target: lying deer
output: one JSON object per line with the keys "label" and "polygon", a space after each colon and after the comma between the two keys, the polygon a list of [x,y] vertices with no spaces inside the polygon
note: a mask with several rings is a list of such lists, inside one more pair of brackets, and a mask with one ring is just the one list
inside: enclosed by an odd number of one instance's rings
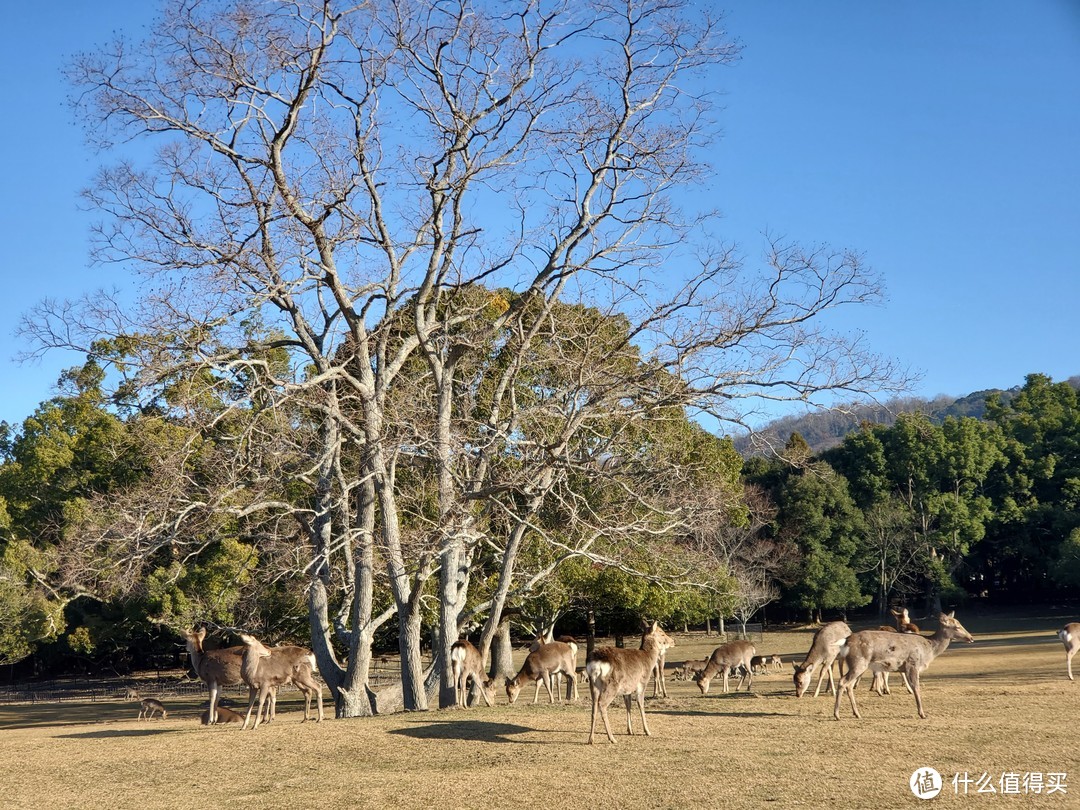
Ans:
{"label": "lying deer", "polygon": [[909,613],[907,608],[903,608],[900,612],[894,609],[890,611],[896,620],[897,627],[897,631],[903,633],[913,633],[917,634],[921,631],[918,626],[910,621]]}
{"label": "lying deer", "polygon": [[[244,719],[243,715],[225,706],[219,701],[216,707],[216,723],[220,724],[227,723],[241,723]],[[205,709],[200,716],[200,721],[202,725],[210,725],[210,709]]]}
{"label": "lying deer", "polygon": [[652,675],[662,649],[674,647],[674,640],[654,622],[644,635],[641,648],[633,649],[610,647],[595,649],[590,655],[586,664],[592,700],[591,722],[589,744],[593,744],[598,710],[610,742],[615,744],[615,739],[611,732],[607,710],[609,705],[616,697],[624,696],[627,715],[627,733],[632,736],[632,697],[636,697],[645,735],[651,735],[645,716],[644,705],[644,691]]}
{"label": "lying deer", "polygon": [[555,699],[552,688],[558,675],[563,675],[567,680],[567,699],[578,699],[576,675],[576,664],[577,644],[555,641],[546,644],[540,643],[528,654],[522,667],[513,679],[507,678],[505,688],[509,703],[513,705],[524,685],[532,681],[536,682],[533,704],[537,703],[541,681],[546,688],[549,694],[549,702],[554,703]]}
{"label": "lying deer", "polygon": [[839,707],[842,694],[847,691],[855,718],[860,718],[854,695],[854,685],[868,668],[874,673],[901,672],[905,674],[915,699],[919,717],[925,719],[920,686],[920,676],[935,658],[946,650],[952,640],[957,638],[970,643],[975,640],[952,613],[939,615],[939,629],[931,638],[909,633],[888,633],[872,630],[854,633],[845,640],[840,652],[846,663],[847,671],[841,678],[834,704],[834,717],[839,720]]}
{"label": "lying deer", "polygon": [[480,692],[487,706],[492,706],[494,701],[494,680],[484,678],[482,656],[479,650],[468,640],[462,639],[454,643],[451,648],[452,674],[455,686],[455,704],[468,709],[468,684],[470,679]]}
{"label": "lying deer", "polygon": [[162,721],[167,719],[168,713],[163,705],[159,700],[152,698],[146,698],[141,700],[141,709],[139,715],[140,720],[144,719],[151,720],[156,712],[160,712]]}
{"label": "lying deer", "polygon": [[814,698],[819,695],[824,677],[828,674],[830,691],[836,692],[832,666],[837,657],[844,640],[853,632],[845,622],[835,621],[823,625],[814,635],[811,647],[801,665],[792,662],[794,670],[793,677],[797,697],[801,697],[808,688],[815,670],[819,673],[817,685],[814,694]]}
{"label": "lying deer", "polygon": [[754,645],[747,641],[738,640],[727,643],[715,648],[705,668],[698,674],[696,679],[702,694],[707,694],[711,679],[718,673],[722,673],[723,681],[723,691],[727,694],[729,674],[739,670],[740,679],[735,691],[742,685],[743,680],[747,680],[747,692],[751,688],[753,677],[751,662],[756,651]]}
{"label": "lying deer", "polygon": [[1066,654],[1067,674],[1070,680],[1074,680],[1071,668],[1071,662],[1072,658],[1080,648],[1080,622],[1067,624],[1058,632],[1058,636],[1064,645]]}

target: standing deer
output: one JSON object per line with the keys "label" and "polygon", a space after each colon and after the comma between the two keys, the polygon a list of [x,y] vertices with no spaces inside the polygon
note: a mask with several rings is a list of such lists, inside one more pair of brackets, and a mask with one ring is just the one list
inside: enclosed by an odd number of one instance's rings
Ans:
{"label": "standing deer", "polygon": [[832,666],[837,657],[844,640],[853,632],[845,622],[835,621],[823,625],[814,635],[811,647],[801,665],[792,663],[794,669],[793,678],[797,697],[801,697],[809,687],[815,669],[820,673],[814,694],[814,698],[819,695],[824,676],[828,674],[830,691],[836,692]]}
{"label": "standing deer", "polygon": [[722,672],[723,682],[723,692],[727,694],[729,674],[732,670],[739,670],[740,678],[736,691],[743,681],[747,680],[747,692],[752,685],[753,675],[751,663],[756,651],[754,645],[748,641],[739,640],[726,643],[716,648],[710,657],[706,666],[697,676],[698,687],[703,695],[708,693],[710,682],[715,675]]}
{"label": "standing deer", "polygon": [[[237,633],[244,645],[241,667],[241,678],[251,689],[258,691],[259,705],[253,728],[258,727],[265,702],[268,696],[280,686],[292,682],[305,695],[304,722],[308,721],[312,695],[318,694],[318,723],[324,719],[322,689],[313,676],[316,666],[314,655],[310,650],[295,646],[285,646],[269,649],[247,633]],[[254,692],[249,699],[249,705],[242,730],[247,728],[256,697]]]}
{"label": "standing deer", "polygon": [[591,722],[589,744],[594,744],[597,711],[602,718],[609,742],[616,743],[609,724],[607,708],[616,697],[623,696],[625,701],[628,734],[632,736],[632,695],[637,700],[644,732],[647,736],[651,735],[646,721],[644,707],[644,690],[653,673],[661,650],[674,646],[674,640],[654,622],[644,636],[641,648],[631,649],[608,647],[596,649],[591,653],[586,664],[592,701]]}
{"label": "standing deer", "polygon": [[[665,633],[665,636],[670,640],[670,644],[661,643],[656,664],[653,671],[653,697],[661,696],[666,698],[668,696],[665,679],[666,653],[669,648],[675,646],[675,642],[670,636]],[[645,640],[648,632],[643,634],[640,648],[644,648]]]}
{"label": "standing deer", "polygon": [[1063,629],[1058,632],[1058,636],[1064,645],[1066,654],[1067,674],[1070,680],[1074,680],[1071,668],[1071,662],[1072,658],[1080,648],[1080,622],[1066,624]]}
{"label": "standing deer", "polygon": [[555,703],[552,687],[556,677],[561,674],[567,679],[567,699],[578,699],[576,676],[576,664],[577,644],[555,641],[546,644],[540,643],[528,654],[522,667],[513,679],[507,678],[505,687],[510,705],[515,703],[519,693],[525,684],[535,680],[536,686],[533,703],[538,701],[541,680],[547,689],[550,703]]}
{"label": "standing deer", "polygon": [[[242,680],[241,673],[241,663],[245,647],[240,646],[208,651],[204,650],[203,645],[206,635],[205,627],[194,630],[184,631],[183,634],[194,671],[208,685],[210,696],[209,715],[211,724],[217,722],[217,706],[220,687],[240,684]],[[249,699],[254,696],[254,690],[249,689]]]}
{"label": "standing deer", "polygon": [[468,640],[462,639],[454,643],[451,648],[452,673],[455,685],[455,704],[464,708],[468,708],[468,684],[469,678],[477,686],[487,706],[493,706],[493,680],[488,680],[484,678],[482,657],[480,651]]}
{"label": "standing deer", "polygon": [[843,692],[847,691],[855,718],[860,718],[854,695],[854,687],[859,678],[868,668],[874,673],[899,671],[904,673],[914,695],[919,718],[926,719],[921,696],[920,675],[936,657],[946,650],[952,640],[957,638],[972,644],[974,639],[954,616],[954,612],[939,615],[939,630],[930,638],[908,633],[892,634],[874,630],[867,630],[853,634],[846,639],[840,653],[845,660],[847,671],[841,678],[834,704],[834,718],[840,720],[839,707]]}
{"label": "standing deer", "polygon": [[146,698],[141,700],[141,709],[139,715],[140,720],[144,719],[151,720],[156,712],[160,712],[162,721],[167,719],[168,713],[163,705],[159,700],[152,698]]}

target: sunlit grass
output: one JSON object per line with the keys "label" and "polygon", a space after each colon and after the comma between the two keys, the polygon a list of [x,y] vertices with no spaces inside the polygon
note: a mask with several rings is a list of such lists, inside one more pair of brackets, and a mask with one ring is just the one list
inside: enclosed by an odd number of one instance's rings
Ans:
{"label": "sunlit grass", "polygon": [[[1063,622],[1056,616],[985,619],[957,613],[978,642],[954,645],[931,666],[922,681],[928,720],[917,718],[914,702],[895,678],[892,696],[882,698],[860,689],[861,722],[843,704],[840,723],[832,719],[832,697],[794,699],[788,662],[808,649],[812,631],[766,634],[758,652],[784,656],[785,672],[755,677],[753,692],[700,694],[693,683],[669,681],[670,697],[647,702],[652,737],[626,737],[623,704],[612,704],[612,726],[618,742],[586,745],[589,722],[587,689],[578,705],[529,704],[530,690],[511,708],[502,695],[497,706],[301,724],[297,703],[284,705],[276,722],[255,732],[198,725],[196,704],[172,703],[168,721],[139,722],[135,702],[0,707],[0,754],[5,764],[0,806],[29,808],[138,807],[521,807],[525,801],[541,807],[887,807],[921,803],[909,792],[908,779],[916,767],[933,766],[950,780],[953,773],[1066,772],[1075,783],[1066,795],[1013,797],[1015,804],[1068,807],[1080,796],[1076,722],[1080,685],[1065,678],[1063,649],[1053,634]],[[677,636],[678,645],[668,656],[669,664],[706,655],[719,641],[699,635]],[[937,801],[957,801],[950,783]],[[971,796],[980,807],[987,797]]]}

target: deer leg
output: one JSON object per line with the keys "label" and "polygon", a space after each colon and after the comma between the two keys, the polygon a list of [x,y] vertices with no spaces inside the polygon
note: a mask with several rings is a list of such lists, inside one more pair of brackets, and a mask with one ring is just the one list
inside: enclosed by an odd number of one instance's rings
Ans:
{"label": "deer leg", "polygon": [[1075,654],[1076,650],[1070,649],[1066,651],[1067,675],[1070,680],[1074,680],[1071,667],[1071,660]]}
{"label": "deer leg", "polygon": [[[258,693],[252,688],[249,700],[249,704],[244,723],[241,730],[245,730],[248,726]],[[261,712],[261,705],[260,710]]]}
{"label": "deer leg", "polygon": [[624,696],[624,703],[626,711],[627,721],[627,733],[632,736],[633,734],[631,716],[632,718],[632,700],[631,695],[628,694]]}
{"label": "deer leg", "polygon": [[926,719],[927,716],[924,710],[921,695],[919,672],[911,666],[905,670],[915,698],[918,714],[921,719]]}
{"label": "deer leg", "polygon": [[819,696],[823,681],[827,674],[829,679],[830,689],[835,695],[835,689],[833,685],[832,662],[828,661],[829,662],[823,662],[821,670],[820,670],[814,694],[815,698]]}
{"label": "deer leg", "polygon": [[212,682],[209,686],[210,699],[209,710],[208,724],[214,724],[217,719],[217,714],[216,712],[218,696],[218,686],[216,682]]}
{"label": "deer leg", "polygon": [[637,691],[637,701],[641,718],[642,725],[646,736],[651,736],[651,733],[648,727],[646,719],[645,710],[644,689],[642,688]]}
{"label": "deer leg", "polygon": [[549,704],[555,704],[555,693],[552,688],[552,682],[556,676],[553,674],[549,673],[543,676],[543,681],[549,695]]}
{"label": "deer leg", "polygon": [[753,677],[752,668],[747,668],[745,678],[746,676],[747,682],[746,691],[749,692],[751,688],[752,684]]}

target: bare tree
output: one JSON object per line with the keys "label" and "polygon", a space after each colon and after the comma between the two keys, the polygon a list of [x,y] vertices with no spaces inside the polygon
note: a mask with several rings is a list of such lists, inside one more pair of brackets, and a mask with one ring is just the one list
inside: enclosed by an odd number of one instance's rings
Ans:
{"label": "bare tree", "polygon": [[[120,151],[85,196],[104,218],[95,232],[98,260],[126,265],[145,281],[134,307],[102,295],[74,304],[46,301],[23,325],[38,347],[123,348],[110,356],[127,392],[165,402],[169,416],[191,422],[190,453],[210,426],[230,433],[230,451],[208,481],[192,482],[179,466],[156,508],[121,511],[100,536],[121,566],[192,533],[190,523],[238,513],[288,537],[282,521],[294,521],[306,540],[312,646],[342,716],[370,711],[365,676],[375,627],[397,615],[405,708],[427,708],[420,644],[424,587],[437,577],[440,706],[455,702],[449,659],[480,550],[492,551],[499,569],[479,647],[486,654],[507,602],[575,554],[614,564],[619,543],[684,530],[693,517],[634,487],[644,476],[642,424],[686,408],[740,423],[755,399],[814,401],[820,394],[867,391],[897,381],[897,370],[866,351],[860,338],[829,333],[824,317],[831,309],[877,299],[879,283],[856,253],[769,241],[760,268],[746,267],[734,247],[716,244],[711,212],[681,209],[676,192],[708,177],[717,71],[738,53],[709,12],[683,1],[615,0],[498,3],[385,0],[345,7],[327,0],[279,4],[172,1],[143,43],[122,39],[71,61],[75,106],[92,143]],[[552,561],[521,578],[515,565],[527,538],[551,544]],[[393,597],[393,608],[378,614],[372,604],[378,565]],[[215,407],[202,408],[191,382],[214,387]],[[350,646],[348,664],[339,662],[330,639],[335,632]],[[305,488],[302,497],[281,485],[284,472]],[[139,140],[157,146],[152,155],[126,148]]]}

